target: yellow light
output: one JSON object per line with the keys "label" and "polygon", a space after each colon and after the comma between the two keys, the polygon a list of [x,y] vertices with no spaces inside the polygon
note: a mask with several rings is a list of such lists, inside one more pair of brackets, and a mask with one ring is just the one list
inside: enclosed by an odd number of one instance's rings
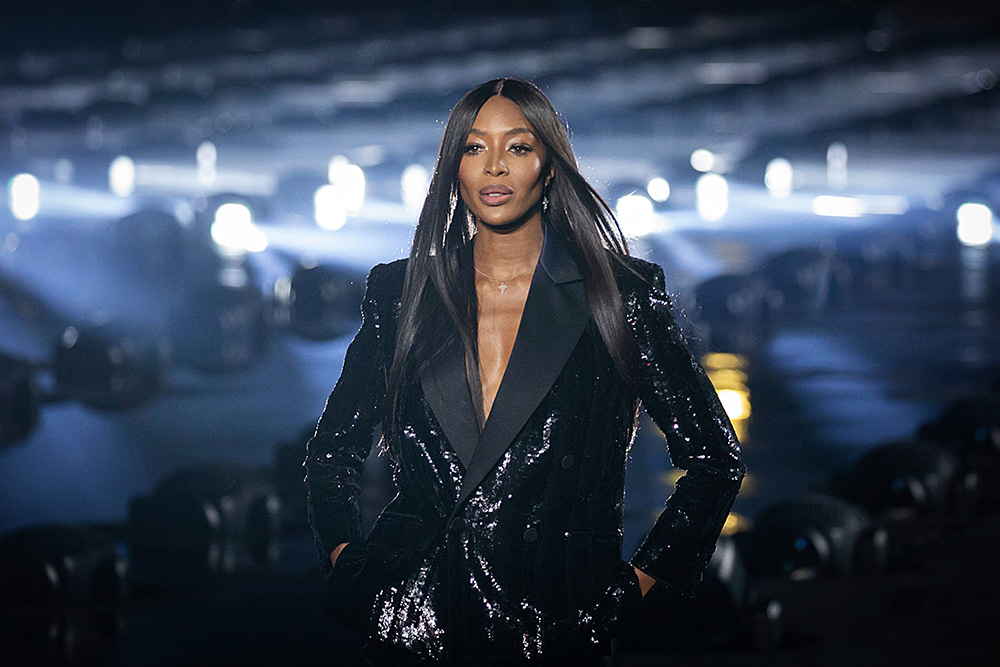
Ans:
{"label": "yellow light", "polygon": [[737,354],[716,352],[703,355],[701,363],[705,368],[720,369],[736,368],[741,369],[746,368],[747,362],[745,357]]}
{"label": "yellow light", "polygon": [[730,420],[739,420],[748,418],[750,414],[750,404],[746,392],[729,389],[723,389],[718,392],[719,398]]}
{"label": "yellow light", "polygon": [[708,372],[709,377],[713,385],[717,391],[728,389],[745,390],[748,379],[746,373],[740,370],[722,368],[724,369],[713,370]]}
{"label": "yellow light", "polygon": [[725,536],[730,536],[736,533],[747,531],[751,526],[751,521],[746,517],[732,511],[727,517],[723,526],[721,534]]}
{"label": "yellow light", "polygon": [[665,486],[674,487],[679,479],[685,474],[683,470],[677,469],[672,469],[663,473],[661,477],[661,481]]}

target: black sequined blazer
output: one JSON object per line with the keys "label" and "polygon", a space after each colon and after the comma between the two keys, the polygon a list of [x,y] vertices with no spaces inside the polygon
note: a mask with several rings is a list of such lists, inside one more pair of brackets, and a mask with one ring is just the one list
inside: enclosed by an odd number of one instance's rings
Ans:
{"label": "black sequined blazer", "polygon": [[[661,267],[637,258],[623,258],[643,279],[613,261],[626,315],[641,355],[639,396],[627,392],[591,316],[580,272],[560,235],[545,223],[542,253],[532,279],[510,359],[485,426],[480,433],[459,342],[405,387],[397,424],[384,433],[398,493],[382,512],[367,536],[362,534],[358,506],[360,476],[380,414],[393,351],[406,259],[375,266],[368,276],[361,328],[347,351],[342,373],[308,444],[304,464],[309,515],[327,584],[325,613],[335,620],[368,633],[369,645],[453,664],[486,665],[576,655],[599,655],[613,635],[636,613],[641,596],[633,566],[689,596],[702,576],[746,470],[735,433],[705,373],[690,352],[675,320]],[[637,398],[664,434],[673,465],[686,470],[630,563],[621,558],[625,464]],[[342,542],[348,542],[333,567],[328,556]]]}

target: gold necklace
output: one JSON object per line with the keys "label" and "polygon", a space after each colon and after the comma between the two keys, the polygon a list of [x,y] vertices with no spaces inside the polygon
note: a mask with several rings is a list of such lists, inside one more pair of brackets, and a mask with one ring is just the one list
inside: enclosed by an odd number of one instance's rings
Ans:
{"label": "gold necklace", "polygon": [[512,280],[530,272],[526,271],[512,277],[504,280],[500,280],[478,269],[478,267],[474,267],[477,272],[494,280],[499,280],[500,284],[498,288],[500,291],[502,297],[508,287],[505,283],[509,280]]}

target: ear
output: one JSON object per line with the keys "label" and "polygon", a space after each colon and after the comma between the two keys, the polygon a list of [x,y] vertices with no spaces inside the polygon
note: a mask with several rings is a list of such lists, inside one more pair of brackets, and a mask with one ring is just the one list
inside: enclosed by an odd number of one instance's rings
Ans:
{"label": "ear", "polygon": [[554,173],[550,167],[548,171],[548,173],[545,179],[544,186],[546,188],[548,188],[554,176]]}

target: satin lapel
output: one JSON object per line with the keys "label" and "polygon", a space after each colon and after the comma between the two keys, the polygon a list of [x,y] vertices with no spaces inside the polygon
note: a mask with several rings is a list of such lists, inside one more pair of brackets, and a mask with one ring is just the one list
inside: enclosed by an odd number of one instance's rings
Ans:
{"label": "satin lapel", "polygon": [[[421,388],[445,435],[466,470],[469,466],[480,437],[480,431],[470,391],[465,365],[464,350],[459,336],[455,334],[449,347],[429,363],[424,372],[420,374]],[[472,243],[460,248],[461,261],[471,263]]]}
{"label": "satin lapel", "polygon": [[504,453],[555,382],[576,345],[590,318],[590,311],[581,274],[559,237],[552,229],[546,229],[541,258],[534,273],[509,361],[487,420],[463,479],[463,484],[455,510],[468,498]]}
{"label": "satin lapel", "polygon": [[456,336],[453,343],[444,352],[428,365],[427,369],[420,375],[421,388],[445,435],[464,467],[468,469],[480,435],[468,383],[465,366],[464,355],[460,339]]}

